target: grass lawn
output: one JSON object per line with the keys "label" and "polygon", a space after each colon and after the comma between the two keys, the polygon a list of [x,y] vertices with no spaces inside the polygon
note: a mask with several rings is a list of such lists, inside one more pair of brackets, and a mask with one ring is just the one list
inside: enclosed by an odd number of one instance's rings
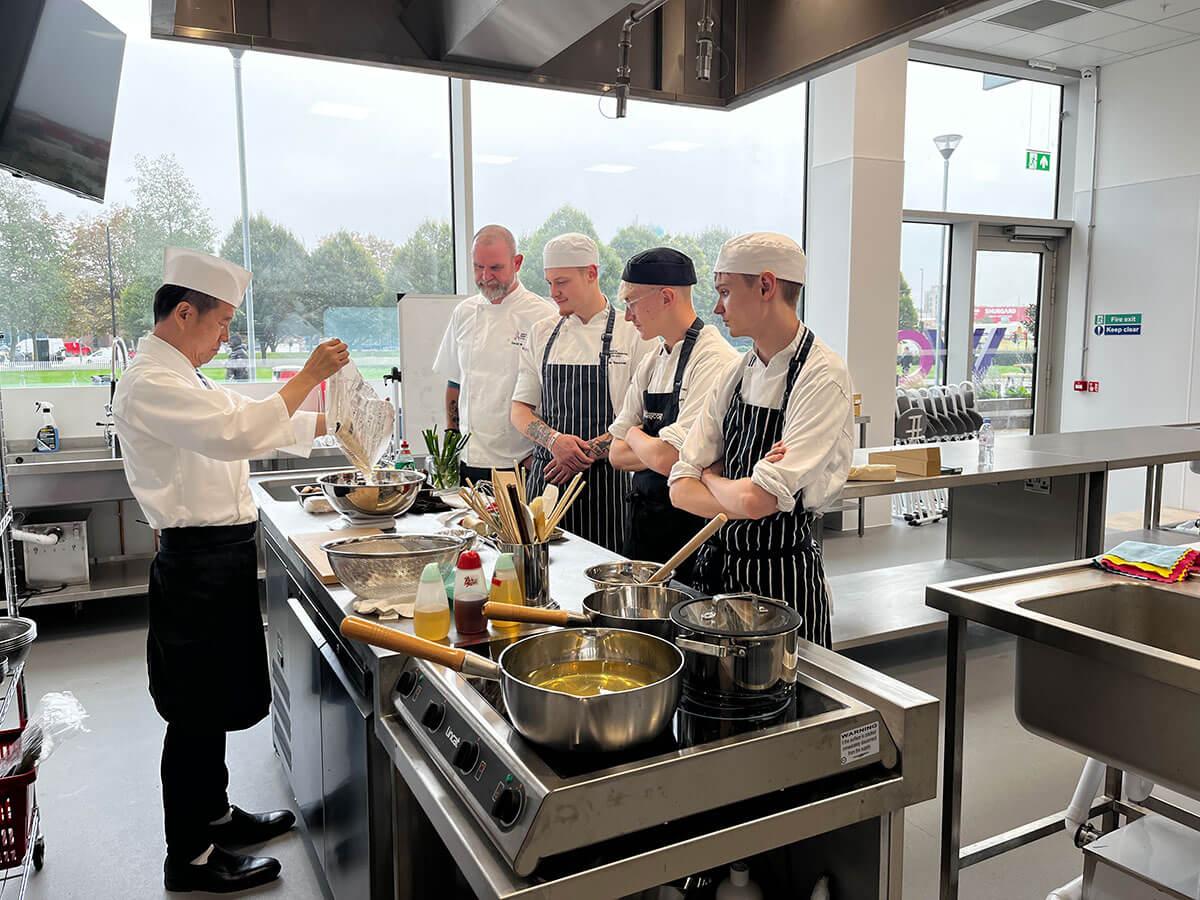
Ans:
{"label": "grass lawn", "polygon": [[[79,367],[41,370],[0,370],[0,387],[49,387],[92,386],[91,375],[108,375],[110,368]],[[356,355],[355,360],[363,377],[383,393],[382,378],[391,370],[395,359],[386,354],[370,355],[366,354]],[[201,368],[203,373],[214,382],[225,383],[227,367],[222,363]],[[273,381],[273,366],[260,366],[256,370],[257,381]],[[304,360],[292,354],[271,354],[268,359],[273,357],[295,363],[296,368],[300,368]]]}

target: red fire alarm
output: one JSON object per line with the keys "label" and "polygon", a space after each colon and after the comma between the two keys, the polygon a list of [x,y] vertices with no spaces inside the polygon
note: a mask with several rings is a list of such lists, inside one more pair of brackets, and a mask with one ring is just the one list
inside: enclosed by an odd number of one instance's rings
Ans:
{"label": "red fire alarm", "polygon": [[1083,379],[1076,379],[1073,384],[1074,391],[1079,392],[1086,392],[1088,388],[1088,382]]}
{"label": "red fire alarm", "polygon": [[1099,381],[1087,381],[1087,392],[1092,393],[1098,393],[1100,389]]}

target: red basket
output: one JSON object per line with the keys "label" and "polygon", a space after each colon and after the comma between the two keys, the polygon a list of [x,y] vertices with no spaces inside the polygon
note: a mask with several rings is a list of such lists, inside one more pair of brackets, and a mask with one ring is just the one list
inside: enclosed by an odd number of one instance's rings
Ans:
{"label": "red basket", "polygon": [[[28,772],[0,779],[0,870],[18,867],[23,864],[27,852],[34,809],[34,783],[36,776],[36,768]],[[0,730],[0,758],[4,758],[10,753],[19,751],[19,744],[23,728]]]}

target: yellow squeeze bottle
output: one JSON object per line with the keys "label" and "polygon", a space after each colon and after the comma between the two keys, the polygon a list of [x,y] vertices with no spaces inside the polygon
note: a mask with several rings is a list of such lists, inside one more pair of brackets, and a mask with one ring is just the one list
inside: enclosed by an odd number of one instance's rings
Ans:
{"label": "yellow squeeze bottle", "polygon": [[415,634],[419,637],[434,641],[444,640],[448,635],[451,616],[444,583],[438,565],[430,562],[423,569],[414,606],[413,625]]}
{"label": "yellow squeeze bottle", "polygon": [[[488,598],[490,602],[524,606],[524,599],[511,553],[501,553],[497,561]],[[490,624],[497,630],[510,630],[519,627],[520,623],[493,619]]]}

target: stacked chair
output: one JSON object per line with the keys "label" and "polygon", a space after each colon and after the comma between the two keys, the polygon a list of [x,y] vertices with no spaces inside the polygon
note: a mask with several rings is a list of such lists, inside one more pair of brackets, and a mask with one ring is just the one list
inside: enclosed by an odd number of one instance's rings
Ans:
{"label": "stacked chair", "polygon": [[[968,381],[961,384],[915,389],[896,388],[895,425],[894,441],[895,445],[974,440],[984,420],[977,410],[974,384]],[[945,518],[948,504],[947,491],[940,489],[893,496],[893,516],[904,519],[908,524],[916,526],[938,522]]]}

